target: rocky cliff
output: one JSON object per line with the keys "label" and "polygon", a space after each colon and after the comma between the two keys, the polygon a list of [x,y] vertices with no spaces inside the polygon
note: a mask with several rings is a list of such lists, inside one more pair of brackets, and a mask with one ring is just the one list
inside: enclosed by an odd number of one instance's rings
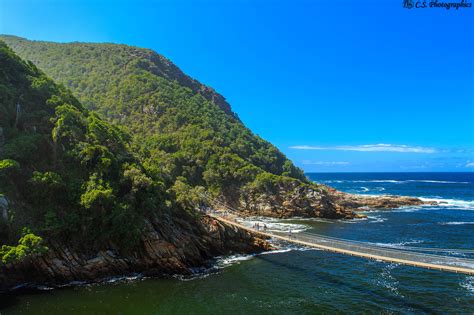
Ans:
{"label": "rocky cliff", "polygon": [[[293,181],[281,182],[264,191],[252,187],[248,187],[240,191],[235,191],[232,197],[221,196],[220,202],[229,205],[246,216],[265,216],[279,218],[302,217],[307,218],[350,219],[363,217],[366,216],[357,212],[379,209],[392,209],[407,206],[418,206],[426,204],[436,204],[436,202],[429,202],[411,197],[382,195],[384,196],[370,196],[356,195],[342,192],[328,186],[317,184],[303,184]],[[219,207],[219,202],[214,206]]]}
{"label": "rocky cliff", "polygon": [[47,253],[43,255],[32,255],[19,262],[1,265],[0,270],[0,292],[22,284],[46,284],[51,286],[60,285],[74,281],[95,281],[112,276],[140,273],[146,276],[167,276],[175,274],[190,275],[196,267],[210,266],[213,257],[238,253],[257,253],[271,248],[270,244],[265,240],[246,231],[223,223],[203,215],[198,226],[191,227],[186,221],[176,222],[165,225],[148,222],[144,231],[138,247],[126,254],[112,242],[99,251],[92,251],[88,253],[78,252],[70,248],[66,244],[51,242]]}

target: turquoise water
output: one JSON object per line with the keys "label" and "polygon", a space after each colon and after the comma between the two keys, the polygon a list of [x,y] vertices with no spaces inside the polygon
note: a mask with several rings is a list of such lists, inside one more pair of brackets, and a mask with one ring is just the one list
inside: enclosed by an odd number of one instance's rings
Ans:
{"label": "turquoise water", "polygon": [[[281,244],[281,251],[253,256],[222,257],[216,261],[216,268],[191,278],[151,279],[114,279],[102,284],[75,286],[53,290],[37,290],[20,294],[3,295],[0,299],[1,314],[158,314],[181,313],[208,314],[237,313],[289,314],[325,312],[450,313],[474,313],[474,277],[428,270],[367,260],[314,250],[310,250]],[[348,192],[373,194],[390,193],[417,196],[447,202],[440,207],[409,207],[392,211],[369,212],[367,220],[345,221],[309,220],[265,220],[270,228],[301,230],[338,237],[388,245],[395,247],[412,246],[454,248],[474,248],[474,177],[472,173],[444,174],[431,173],[419,174],[359,174],[307,174],[311,179],[326,183]]]}

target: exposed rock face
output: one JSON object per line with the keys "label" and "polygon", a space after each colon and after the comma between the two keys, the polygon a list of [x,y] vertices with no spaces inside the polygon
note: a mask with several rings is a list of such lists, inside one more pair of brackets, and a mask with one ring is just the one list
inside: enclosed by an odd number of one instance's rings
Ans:
{"label": "exposed rock face", "polygon": [[266,192],[259,192],[248,189],[240,193],[240,198],[227,198],[223,201],[236,209],[240,209],[243,215],[254,215],[280,218],[301,217],[318,217],[332,219],[350,219],[364,217],[366,216],[356,212],[360,211],[374,209],[387,209],[413,205],[417,206],[425,204],[436,204],[436,202],[426,202],[417,198],[400,196],[369,196],[355,195],[341,192],[327,186],[321,185],[298,185],[296,182],[283,184],[277,186],[276,191]]}
{"label": "exposed rock face", "polygon": [[347,208],[353,209],[355,211],[359,210],[376,209],[387,209],[398,208],[404,206],[416,206],[428,204],[436,205],[436,202],[426,202],[421,200],[417,198],[401,196],[383,195],[385,196],[365,196],[346,194],[342,194],[340,199],[337,200],[338,204]]}
{"label": "exposed rock face", "polygon": [[234,253],[251,253],[260,252],[271,248],[268,242],[248,232],[207,217],[203,217],[199,226],[192,230],[176,229],[172,227],[164,228],[158,228],[149,223],[143,234],[140,246],[131,255],[120,255],[113,245],[93,254],[78,253],[66,248],[61,244],[51,244],[48,253],[42,256],[29,257],[19,263],[3,265],[0,270],[0,290],[5,290],[21,283],[39,283],[53,285],[66,283],[78,280],[92,281],[113,275],[125,275],[138,272],[148,275],[161,276],[175,274],[191,274],[193,267],[205,266],[212,257]]}
{"label": "exposed rock face", "polygon": [[303,185],[299,186],[295,184],[279,186],[277,192],[267,193],[261,193],[249,192],[242,194],[240,200],[239,209],[244,209],[244,215],[257,215],[281,218],[298,217],[318,217],[334,219],[349,219],[358,217],[359,215],[350,210],[345,208],[334,202],[329,194],[322,190],[308,185]]}
{"label": "exposed rock face", "polygon": [[435,205],[437,205],[437,202],[431,201],[424,201],[418,198],[402,196],[391,195],[371,196],[357,195],[340,192],[333,188],[325,186],[333,201],[343,207],[355,211],[375,209],[391,209],[406,206]]}

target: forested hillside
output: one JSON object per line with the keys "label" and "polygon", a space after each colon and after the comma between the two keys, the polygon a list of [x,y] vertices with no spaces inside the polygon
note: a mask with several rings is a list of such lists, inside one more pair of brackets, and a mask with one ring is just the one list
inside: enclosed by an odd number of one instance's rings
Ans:
{"label": "forested hillside", "polygon": [[145,215],[167,210],[163,181],[158,178],[152,178],[137,159],[131,153],[129,147],[130,135],[99,118],[97,114],[87,111],[66,88],[57,85],[31,63],[20,60],[4,43],[0,42],[0,178],[2,198],[6,204],[1,233],[1,239],[13,241],[24,227],[33,228],[45,235],[61,240],[76,241],[93,246],[110,239],[120,240],[124,246],[136,243]]}
{"label": "forested hillside", "polygon": [[17,37],[3,36],[4,40],[25,59],[31,60],[55,79],[70,88],[88,109],[96,111],[102,116],[130,131],[134,150],[140,158],[148,172],[163,178],[179,192],[185,189],[187,197],[190,187],[204,186],[216,194],[231,198],[242,188],[265,191],[273,189],[280,183],[289,182],[300,183],[307,182],[301,170],[297,168],[275,147],[254,134],[240,122],[222,96],[185,75],[167,59],[149,50],[124,45],[75,43],[65,44],[29,41]]}
{"label": "forested hillside", "polygon": [[56,84],[32,63],[22,60],[0,40],[0,291],[20,283],[33,281],[59,283],[80,279],[95,280],[103,276],[139,272],[150,274],[191,273],[194,266],[201,266],[212,257],[233,252],[254,252],[266,248],[266,244],[244,231],[226,226],[201,215],[177,198],[172,187],[167,186],[159,171],[150,173],[130,150],[130,133],[103,120],[95,113],[85,109],[67,89]]}

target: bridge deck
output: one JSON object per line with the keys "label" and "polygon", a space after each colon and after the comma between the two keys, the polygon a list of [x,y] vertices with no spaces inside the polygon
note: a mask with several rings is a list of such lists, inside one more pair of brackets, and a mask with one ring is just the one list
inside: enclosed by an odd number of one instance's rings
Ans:
{"label": "bridge deck", "polygon": [[267,237],[279,239],[288,242],[319,249],[353,256],[413,266],[450,272],[474,275],[474,259],[462,258],[450,256],[437,255],[422,253],[410,250],[395,249],[379,246],[372,245],[360,242],[346,240],[342,240],[310,233],[295,233],[291,235],[284,232],[277,232],[259,231],[246,226],[237,221],[238,217],[229,215],[224,215],[215,212],[206,214],[218,220],[226,223]]}

